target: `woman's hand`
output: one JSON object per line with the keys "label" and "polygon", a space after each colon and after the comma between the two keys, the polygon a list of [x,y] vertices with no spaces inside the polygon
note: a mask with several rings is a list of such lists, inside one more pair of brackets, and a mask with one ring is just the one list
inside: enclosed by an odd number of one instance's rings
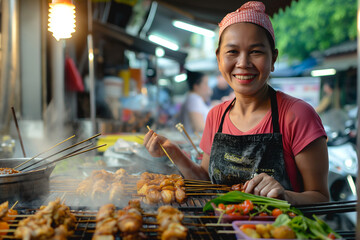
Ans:
{"label": "woman's hand", "polygon": [[158,135],[152,130],[151,130],[145,135],[144,139],[144,143],[143,144],[151,155],[151,156],[156,157],[160,157],[165,156],[165,154],[163,150],[161,149],[160,144],[165,148],[171,143],[168,139],[162,136]]}
{"label": "woman's hand", "polygon": [[285,190],[279,182],[277,181],[272,177],[264,173],[260,173],[262,174],[257,175],[252,179],[248,181],[244,184],[244,188],[246,193],[251,193],[256,195],[274,198],[280,199],[284,199],[285,197]]}

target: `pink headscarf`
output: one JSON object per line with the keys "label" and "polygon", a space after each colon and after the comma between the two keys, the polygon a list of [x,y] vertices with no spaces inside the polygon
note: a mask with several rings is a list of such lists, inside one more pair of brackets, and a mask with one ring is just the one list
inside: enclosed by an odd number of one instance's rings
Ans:
{"label": "pink headscarf", "polygon": [[275,37],[273,28],[269,16],[265,12],[265,5],[261,2],[255,1],[251,1],[244,4],[237,10],[226,15],[219,24],[220,29],[219,32],[219,38],[226,27],[236,23],[247,22],[256,24],[266,29],[271,35],[275,44]]}

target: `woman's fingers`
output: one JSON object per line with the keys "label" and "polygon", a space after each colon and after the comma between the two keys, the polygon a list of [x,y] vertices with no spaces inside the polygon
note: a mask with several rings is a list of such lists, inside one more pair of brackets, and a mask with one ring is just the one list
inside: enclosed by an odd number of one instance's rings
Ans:
{"label": "woman's fingers", "polygon": [[261,173],[250,180],[246,182],[244,187],[246,193],[251,193],[256,195],[283,199],[284,195],[284,189],[279,182],[278,182],[273,178],[265,173]]}
{"label": "woman's fingers", "polygon": [[154,141],[155,134],[152,130],[148,130],[150,131],[145,135],[144,140],[144,145],[151,155],[155,157],[157,156],[157,149],[156,145]]}
{"label": "woman's fingers", "polygon": [[154,132],[151,130],[149,130],[148,133],[145,134],[144,139],[143,145],[146,146],[152,136]]}
{"label": "woman's fingers", "polygon": [[161,139],[154,131],[150,130],[149,131],[145,136],[144,139],[144,145],[150,154],[154,157],[160,157],[164,155],[164,153],[160,147]]}

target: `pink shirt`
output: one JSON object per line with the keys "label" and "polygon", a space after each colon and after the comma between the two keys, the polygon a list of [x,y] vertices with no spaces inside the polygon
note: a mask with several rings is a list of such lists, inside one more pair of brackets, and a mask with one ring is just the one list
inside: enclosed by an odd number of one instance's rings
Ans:
{"label": "pink shirt", "polygon": [[[302,179],[295,163],[295,156],[299,153],[309,144],[316,139],[320,137],[326,136],[326,134],[320,118],[313,108],[303,100],[298,99],[277,90],[277,97],[279,116],[280,133],[282,134],[284,157],[286,168],[293,190],[298,192],[303,189]],[[206,123],[202,138],[200,143],[200,147],[206,154],[210,155],[212,145],[215,133],[218,131],[222,116],[230,102],[228,101],[218,105],[211,109],[207,117]],[[223,133],[234,135],[247,135],[267,133],[273,133],[271,111],[270,109],[263,119],[252,129],[246,132],[242,132],[233,125],[229,117],[229,111],[225,117],[223,127]]]}

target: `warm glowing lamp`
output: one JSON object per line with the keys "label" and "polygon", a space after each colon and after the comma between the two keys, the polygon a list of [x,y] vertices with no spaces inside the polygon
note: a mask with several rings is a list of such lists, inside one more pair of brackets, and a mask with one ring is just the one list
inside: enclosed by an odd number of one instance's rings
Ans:
{"label": "warm glowing lamp", "polygon": [[70,0],[52,0],[52,3],[49,4],[50,8],[49,9],[49,22],[48,26],[49,26],[48,30],[53,33],[56,40],[70,38],[72,33],[75,32],[75,7]]}

